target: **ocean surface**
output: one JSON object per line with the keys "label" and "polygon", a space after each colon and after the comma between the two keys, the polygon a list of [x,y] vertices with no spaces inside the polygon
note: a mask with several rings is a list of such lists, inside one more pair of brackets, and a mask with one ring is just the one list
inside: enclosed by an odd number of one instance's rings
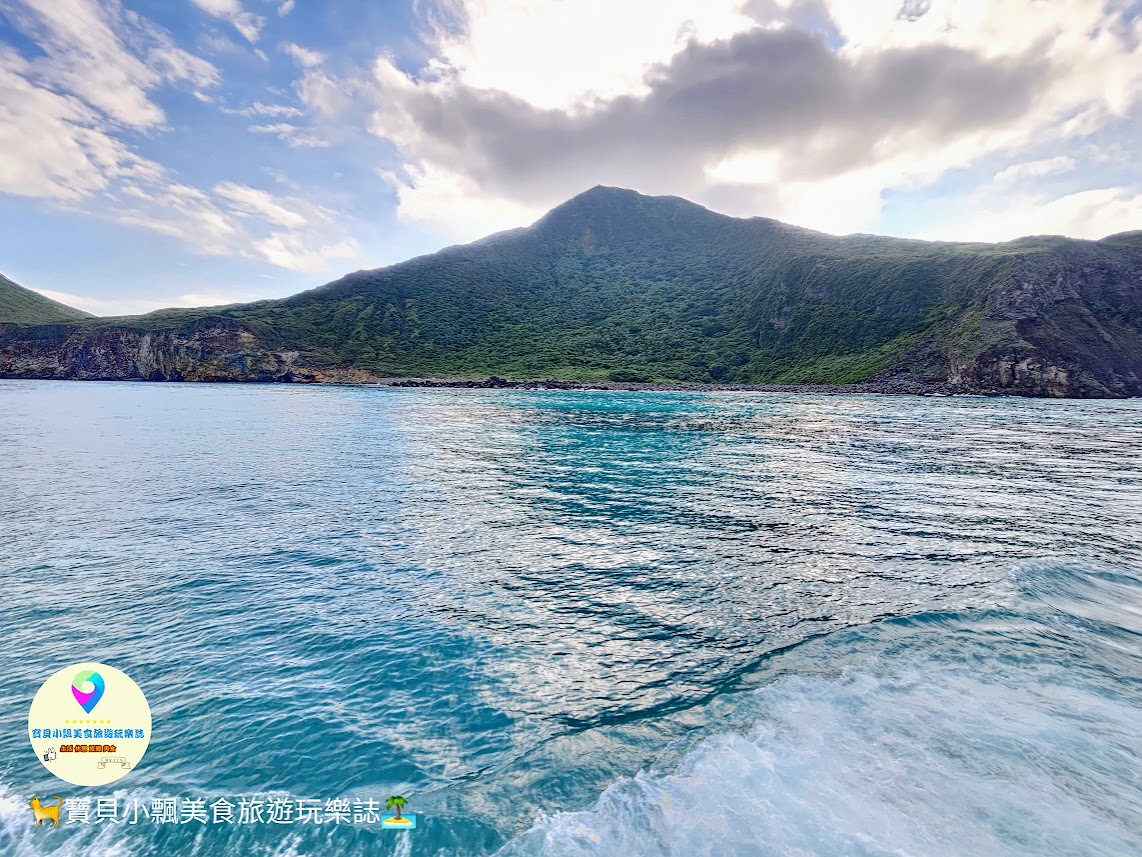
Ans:
{"label": "ocean surface", "polygon": [[[542,392],[0,381],[0,855],[30,855],[533,855],[638,857],[714,855],[1142,855],[1142,403],[710,393]],[[30,750],[26,713],[40,683],[59,668],[89,659],[124,669],[149,696],[154,737],[140,767],[112,786],[85,790],[54,780]],[[163,798],[383,799],[399,792],[418,817],[417,830],[394,832],[369,824],[64,824],[57,830],[31,828],[30,795],[145,802]]]}

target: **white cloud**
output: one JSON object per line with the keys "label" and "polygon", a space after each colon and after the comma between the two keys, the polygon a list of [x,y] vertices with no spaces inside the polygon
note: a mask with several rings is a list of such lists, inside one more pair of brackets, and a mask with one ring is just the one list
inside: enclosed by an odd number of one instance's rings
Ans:
{"label": "white cloud", "polygon": [[[293,133],[282,139],[288,143],[291,148],[327,148],[331,146],[332,142],[316,135],[299,132]],[[334,177],[340,177],[341,173],[335,173]]]}
{"label": "white cloud", "polygon": [[297,126],[292,124],[283,122],[259,125],[251,125],[248,129],[251,133],[260,134],[272,134],[282,141],[287,143],[291,148],[324,148],[330,146],[330,142],[314,135],[307,133]]}
{"label": "white cloud", "polygon": [[580,0],[574,3],[545,0],[469,0],[453,4],[454,16],[467,22],[462,32],[451,32],[438,24],[432,37],[436,54],[432,69],[440,76],[456,75],[471,87],[510,93],[540,108],[570,108],[580,103],[645,92],[644,76],[654,64],[666,61],[693,39],[706,43],[749,29],[755,23],[740,12],[741,0],[622,0]]}
{"label": "white cloud", "polygon": [[354,88],[350,83],[338,80],[318,67],[307,69],[295,84],[295,89],[300,100],[312,111],[324,118],[338,118],[353,106]]}
{"label": "white cloud", "polygon": [[[338,81],[325,72],[304,75],[295,86],[304,105],[329,117],[369,110],[353,99],[372,99],[366,128],[397,147],[407,166],[397,185],[400,215],[452,236],[485,233],[485,211],[524,218],[598,182],[686,196],[736,215],[764,214],[832,231],[876,230],[888,192],[913,192],[985,159],[1008,159],[997,180],[1002,187],[1056,173],[1082,170],[1076,157],[1082,140],[1130,113],[1142,88],[1142,16],[1129,16],[1122,0],[1102,4],[1081,0],[929,0],[924,2],[823,0],[715,0],[702,4],[661,0],[550,2],[540,0],[438,0],[428,38],[434,56],[411,75],[382,53],[369,72]],[[824,23],[837,50],[800,63],[788,52],[814,53],[789,35],[812,20]],[[764,50],[722,50],[729,36],[773,32]],[[1027,153],[1049,145],[1064,154],[1036,162]],[[750,116],[758,122],[726,122],[735,114]],[[768,103],[753,97],[768,88],[773,94]],[[1120,218],[1131,214],[1130,206],[1116,206]],[[782,103],[782,90],[799,103]]]}
{"label": "white cloud", "polygon": [[238,109],[223,109],[226,113],[248,117],[272,117],[295,118],[303,117],[304,113],[301,109],[292,106],[275,104],[266,104],[256,100],[252,105]]}
{"label": "white cloud", "polygon": [[287,123],[274,123],[276,124],[256,125],[249,126],[248,130],[253,133],[272,134],[284,137],[288,136],[298,130],[297,126]]}
{"label": "white cloud", "polygon": [[281,50],[292,58],[300,65],[305,68],[314,68],[324,63],[327,57],[320,52],[309,49],[295,43],[282,43]]}
{"label": "white cloud", "polygon": [[101,128],[99,114],[75,97],[60,94],[33,84],[27,79],[28,63],[7,50],[0,49],[0,167],[0,192],[23,196],[75,201],[107,188],[117,176],[147,163],[133,154],[128,148]]}
{"label": "white cloud", "polygon": [[261,299],[264,295],[243,291],[239,289],[227,293],[211,292],[184,293],[165,300],[126,297],[122,298],[99,298],[46,289],[34,289],[39,293],[51,299],[99,316],[138,315],[173,307],[192,307],[215,306]]}
{"label": "white cloud", "polygon": [[242,6],[240,0],[192,0],[193,3],[203,11],[215,18],[228,21],[250,44],[254,44],[258,41],[266,20],[262,17],[245,11]]}
{"label": "white cloud", "polygon": [[[4,6],[12,21],[41,46],[43,53],[27,60],[10,48],[0,48],[0,193],[46,199],[180,240],[203,254],[252,259],[295,270],[316,271],[358,252],[356,243],[344,237],[332,212],[298,195],[283,197],[243,184],[223,180],[207,190],[186,185],[159,163],[141,156],[121,136],[124,128],[164,131],[165,116],[149,94],[163,83],[187,83],[198,97],[200,87],[215,87],[220,77],[212,65],[175,46],[168,34],[137,14],[123,11],[116,0],[26,0],[18,6]],[[249,115],[300,116],[298,108],[257,103],[238,112]],[[277,123],[292,146],[325,145],[288,123]],[[210,0],[215,11],[228,15],[237,7],[222,0]]]}
{"label": "white cloud", "polygon": [[993,184],[997,186],[1002,186],[1016,183],[1029,178],[1040,178],[1048,175],[1064,173],[1074,170],[1077,166],[1075,159],[1069,156],[1059,156],[1057,157],[1013,164],[995,174]]}
{"label": "white cloud", "polygon": [[233,217],[206,193],[200,189],[175,183],[165,183],[147,187],[132,185],[124,189],[123,196],[130,197],[133,203],[113,206],[105,212],[121,223],[142,228],[188,242],[197,252],[207,255],[240,255],[240,245],[245,237],[239,220]]}
{"label": "white cloud", "polygon": [[168,34],[148,25],[146,29],[155,41],[155,46],[147,52],[146,58],[148,65],[162,74],[165,80],[176,82],[185,81],[197,88],[194,94],[201,98],[210,99],[200,90],[215,88],[221,83],[221,76],[217,68],[207,61],[176,46]]}
{"label": "white cloud", "polygon": [[1076,238],[1099,239],[1115,233],[1139,228],[1142,224],[1142,190],[1122,187],[1111,187],[1086,190],[1051,199],[1027,195],[1004,198],[999,206],[975,199],[963,200],[953,218],[937,227],[924,230],[911,236],[935,240],[980,241],[1005,241],[1029,235],[1065,235]]}
{"label": "white cloud", "polygon": [[286,16],[292,12],[295,7],[295,0],[286,0],[280,4],[277,9],[279,16]]}
{"label": "white cloud", "polygon": [[215,17],[224,18],[239,14],[243,11],[240,0],[192,0],[192,2],[202,10]]}
{"label": "white cloud", "polygon": [[397,192],[399,217],[404,221],[424,226],[434,233],[453,241],[470,241],[492,233],[528,224],[539,218],[545,212],[542,206],[527,206],[484,193],[475,183],[454,172],[432,166],[423,167],[407,163],[402,175],[389,171],[378,171],[379,178]]}
{"label": "white cloud", "polygon": [[109,213],[122,223],[154,231],[185,242],[204,255],[226,256],[264,262],[290,270],[308,272],[331,271],[333,266],[347,258],[355,258],[361,251],[355,240],[343,237],[337,213],[298,196],[283,197],[258,188],[233,182],[220,182],[208,191],[175,183],[127,186],[122,195],[131,199],[131,204],[112,208]]}
{"label": "white cloud", "polygon": [[125,13],[116,0],[12,0],[5,7],[15,24],[39,44],[44,54],[30,59],[23,73],[26,78],[49,89],[66,92],[80,98],[114,122],[143,130],[163,124],[165,115],[148,94],[164,82],[187,81],[199,90],[217,85],[221,76],[210,63],[175,46],[169,35],[130,12]]}
{"label": "white cloud", "polygon": [[315,246],[294,233],[284,232],[276,232],[255,243],[256,253],[262,258],[278,267],[301,272],[315,273],[329,270],[331,264],[357,258],[361,250],[355,241],[346,239]]}
{"label": "white cloud", "polygon": [[217,184],[212,190],[216,195],[230,202],[234,211],[241,215],[250,214],[259,215],[274,225],[294,229],[305,226],[307,222],[305,217],[281,204],[273,195],[268,192],[230,182]]}
{"label": "white cloud", "polygon": [[850,171],[838,176],[823,180],[798,182],[782,182],[777,185],[774,209],[782,220],[833,234],[847,234],[861,230],[866,224],[873,223],[880,218],[884,204],[883,191],[886,180],[882,170],[872,168],[864,171]]}

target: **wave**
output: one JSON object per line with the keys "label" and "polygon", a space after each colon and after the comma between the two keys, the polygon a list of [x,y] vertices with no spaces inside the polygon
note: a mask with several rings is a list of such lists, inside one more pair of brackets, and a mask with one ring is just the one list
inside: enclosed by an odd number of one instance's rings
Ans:
{"label": "wave", "polygon": [[1111,571],[1042,566],[1022,568],[1015,580],[1027,597],[1021,611],[952,615],[931,614],[835,634],[778,657],[773,669],[790,673],[738,700],[752,726],[702,738],[668,770],[651,769],[612,784],[590,810],[547,816],[499,851],[498,857],[541,855],[548,857],[696,855],[1004,855],[1130,855],[1142,853],[1142,717],[1142,653],[1137,640],[1142,590],[1138,578]]}

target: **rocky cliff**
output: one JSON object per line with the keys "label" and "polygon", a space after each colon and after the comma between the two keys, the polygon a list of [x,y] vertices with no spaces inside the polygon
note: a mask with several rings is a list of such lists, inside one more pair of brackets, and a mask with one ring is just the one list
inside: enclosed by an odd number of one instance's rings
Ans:
{"label": "rocky cliff", "polygon": [[950,339],[947,355],[947,380],[950,388],[967,392],[1004,393],[1043,397],[1142,397],[1142,254],[1132,253],[1109,259],[1064,246],[1014,259],[1009,282],[995,289],[985,309],[960,337]]}
{"label": "rocky cliff", "polygon": [[298,352],[269,350],[249,329],[230,319],[209,317],[174,329],[147,331],[115,326],[93,330],[83,327],[59,325],[29,328],[0,324],[0,376],[45,379],[185,381],[279,381],[316,380],[317,376],[294,367]]}

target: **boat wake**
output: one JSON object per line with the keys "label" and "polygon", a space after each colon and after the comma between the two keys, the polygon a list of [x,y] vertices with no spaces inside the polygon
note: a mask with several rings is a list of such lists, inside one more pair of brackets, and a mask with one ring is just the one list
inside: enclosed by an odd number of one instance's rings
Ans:
{"label": "boat wake", "polygon": [[1142,582],[1119,572],[1039,567],[1023,569],[1016,581],[1023,595],[1019,610],[958,615],[924,615],[838,633],[778,657],[770,668],[785,675],[737,700],[752,726],[699,739],[668,772],[652,769],[612,784],[589,811],[561,813],[542,820],[499,852],[500,856],[661,855],[1125,855],[1142,853],[1142,657]]}

